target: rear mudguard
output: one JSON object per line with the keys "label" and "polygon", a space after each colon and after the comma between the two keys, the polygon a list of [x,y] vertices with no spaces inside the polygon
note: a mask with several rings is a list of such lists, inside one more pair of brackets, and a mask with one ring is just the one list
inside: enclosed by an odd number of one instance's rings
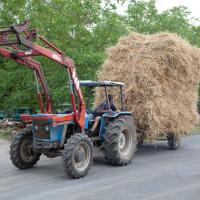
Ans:
{"label": "rear mudguard", "polygon": [[132,116],[132,113],[130,112],[125,111],[123,112],[113,112],[111,115],[107,113],[104,113],[101,118],[101,123],[99,133],[99,138],[102,142],[103,140],[104,137],[103,137],[105,133],[106,120],[112,118],[116,118],[122,115],[128,115]]}

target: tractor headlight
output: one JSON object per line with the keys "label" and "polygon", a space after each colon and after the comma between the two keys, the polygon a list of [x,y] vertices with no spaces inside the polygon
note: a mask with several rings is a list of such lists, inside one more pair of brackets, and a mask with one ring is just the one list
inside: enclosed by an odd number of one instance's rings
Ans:
{"label": "tractor headlight", "polygon": [[38,125],[35,125],[35,130],[38,130]]}
{"label": "tractor headlight", "polygon": [[45,127],[45,131],[49,131],[49,126],[47,124]]}

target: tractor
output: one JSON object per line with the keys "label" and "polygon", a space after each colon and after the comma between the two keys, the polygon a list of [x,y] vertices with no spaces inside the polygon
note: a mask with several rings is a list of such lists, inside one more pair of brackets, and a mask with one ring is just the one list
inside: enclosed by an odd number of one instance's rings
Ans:
{"label": "tractor", "polygon": [[[62,51],[42,36],[38,34],[35,29],[29,29],[29,24],[26,20],[23,24],[8,26],[0,29],[0,53],[3,57],[11,59],[33,70],[35,75],[37,90],[38,101],[40,109],[40,113],[31,115],[21,115],[21,119],[27,124],[25,128],[18,132],[14,137],[10,146],[10,157],[12,162],[17,168],[22,169],[32,168],[37,162],[42,154],[50,158],[58,156],[62,156],[64,170],[69,177],[74,178],[80,178],[85,176],[91,167],[93,160],[93,153],[96,146],[102,150],[108,163],[118,166],[128,165],[132,160],[136,151],[137,139],[136,130],[132,114],[124,110],[124,97],[123,92],[124,84],[119,82],[105,81],[79,81],[76,72],[74,61],[70,58],[65,56]],[[32,58],[38,56],[44,56],[58,63],[66,69],[69,79],[69,92],[71,104],[71,108],[58,113],[54,108],[52,99],[40,62]],[[89,130],[94,122],[94,117],[91,108],[86,107],[81,88],[83,86],[89,87],[88,92],[91,88],[100,87],[105,88],[105,97],[109,106],[108,91],[108,87],[120,87],[121,110],[112,113],[108,112],[103,114],[96,133],[91,134]],[[38,39],[41,42],[37,43]]]}

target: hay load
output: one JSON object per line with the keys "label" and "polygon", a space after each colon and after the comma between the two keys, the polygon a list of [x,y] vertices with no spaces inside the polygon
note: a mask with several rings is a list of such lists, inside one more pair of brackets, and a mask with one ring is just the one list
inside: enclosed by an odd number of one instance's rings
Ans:
{"label": "hay load", "polygon": [[[118,43],[107,51],[107,59],[97,74],[97,79],[102,80],[123,81],[126,85],[125,89],[126,101],[126,109],[134,113],[134,118],[137,125],[138,133],[147,135],[154,138],[160,135],[172,133],[177,134],[189,134],[194,125],[198,122],[197,105],[197,90],[200,77],[200,50],[192,46],[187,42],[179,37],[175,34],[167,33],[162,33],[151,35],[144,35],[136,33],[133,33],[119,39]],[[104,98],[104,93],[99,87],[96,91],[95,100],[95,106]],[[116,95],[117,102],[115,103],[119,104],[119,100]],[[111,93],[115,91],[112,89]]]}

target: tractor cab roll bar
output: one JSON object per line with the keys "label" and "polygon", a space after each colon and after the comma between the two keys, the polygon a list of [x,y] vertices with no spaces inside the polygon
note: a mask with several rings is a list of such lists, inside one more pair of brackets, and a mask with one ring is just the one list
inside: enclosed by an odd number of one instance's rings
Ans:
{"label": "tractor cab roll bar", "polygon": [[[29,24],[27,20],[23,24],[7,26],[7,27],[0,28],[0,54],[4,57],[12,59],[19,63],[24,65],[34,71],[36,78],[36,83],[39,82],[42,88],[45,95],[46,105],[45,110],[43,104],[42,96],[39,90],[39,86],[37,87],[38,97],[41,112],[48,113],[54,113],[52,100],[49,91],[41,66],[40,62],[36,61],[31,57],[38,56],[43,56],[48,58],[64,66],[67,70],[69,76],[70,88],[70,92],[71,102],[73,107],[74,117],[74,121],[79,124],[82,129],[84,127],[85,115],[85,104],[83,99],[82,92],[79,85],[79,81],[76,72],[74,62],[72,59],[65,56],[63,51],[62,51],[42,36],[37,33],[36,29],[29,29]],[[76,106],[74,91],[77,93],[78,101],[78,110]],[[41,44],[36,44],[37,40],[40,40]]]}

